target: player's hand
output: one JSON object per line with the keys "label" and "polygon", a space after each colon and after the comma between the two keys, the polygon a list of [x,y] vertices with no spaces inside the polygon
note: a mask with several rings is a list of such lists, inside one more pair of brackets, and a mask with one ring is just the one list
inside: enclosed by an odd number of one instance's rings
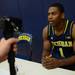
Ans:
{"label": "player's hand", "polygon": [[61,61],[55,58],[53,58],[49,56],[46,57],[42,59],[42,64],[45,68],[50,69],[56,68],[59,67],[61,62],[59,62]]}

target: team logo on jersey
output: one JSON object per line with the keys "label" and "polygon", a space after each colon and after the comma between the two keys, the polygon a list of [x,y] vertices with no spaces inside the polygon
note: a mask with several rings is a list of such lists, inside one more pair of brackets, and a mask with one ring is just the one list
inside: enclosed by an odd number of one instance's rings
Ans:
{"label": "team logo on jersey", "polygon": [[51,40],[53,40],[53,37],[51,37]]}
{"label": "team logo on jersey", "polygon": [[71,39],[71,37],[69,36],[64,37],[67,39]]}

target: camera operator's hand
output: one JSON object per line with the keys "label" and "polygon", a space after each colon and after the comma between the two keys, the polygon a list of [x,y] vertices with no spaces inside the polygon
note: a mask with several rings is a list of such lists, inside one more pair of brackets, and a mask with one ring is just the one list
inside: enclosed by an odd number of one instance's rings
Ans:
{"label": "camera operator's hand", "polygon": [[15,38],[11,38],[7,40],[4,39],[6,38],[2,38],[0,41],[0,60],[1,62],[5,60],[6,58],[7,60],[8,53],[10,49],[12,44],[13,44],[13,49],[11,50],[16,51],[17,49],[17,45],[16,44],[18,41],[19,40]]}

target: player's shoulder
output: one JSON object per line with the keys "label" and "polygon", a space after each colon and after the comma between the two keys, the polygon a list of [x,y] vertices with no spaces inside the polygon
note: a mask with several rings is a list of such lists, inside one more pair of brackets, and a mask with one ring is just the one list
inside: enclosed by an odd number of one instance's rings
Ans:
{"label": "player's shoulder", "polygon": [[48,25],[47,25],[43,28],[43,32],[46,32],[48,29]]}
{"label": "player's shoulder", "polygon": [[75,33],[75,21],[73,21],[72,31],[73,29]]}
{"label": "player's shoulder", "polygon": [[75,20],[73,20],[71,21],[72,25],[72,29],[73,27],[75,30]]}
{"label": "player's shoulder", "polygon": [[48,35],[48,25],[46,25],[43,29],[43,33],[42,33],[44,38],[46,38]]}
{"label": "player's shoulder", "polygon": [[75,40],[75,21],[73,21],[71,33],[72,33],[72,38],[74,38]]}

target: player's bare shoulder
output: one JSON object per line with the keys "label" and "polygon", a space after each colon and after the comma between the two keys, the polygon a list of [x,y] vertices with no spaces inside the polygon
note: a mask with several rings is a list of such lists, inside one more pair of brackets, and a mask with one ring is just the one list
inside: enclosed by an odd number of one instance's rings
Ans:
{"label": "player's bare shoulder", "polygon": [[48,34],[48,25],[46,25],[43,29],[43,38],[47,38]]}
{"label": "player's bare shoulder", "polygon": [[75,24],[74,22],[72,29],[72,36],[74,40],[75,38]]}

